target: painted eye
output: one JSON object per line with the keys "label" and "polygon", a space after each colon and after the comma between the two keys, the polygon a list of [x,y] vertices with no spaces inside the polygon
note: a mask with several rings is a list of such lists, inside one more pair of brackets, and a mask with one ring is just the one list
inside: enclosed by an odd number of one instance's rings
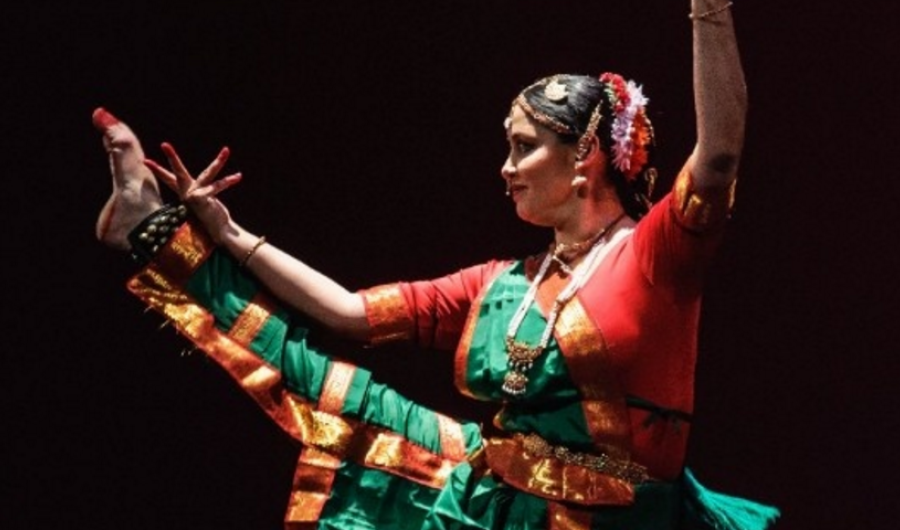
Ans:
{"label": "painted eye", "polygon": [[533,143],[523,141],[519,141],[515,144],[517,151],[521,154],[526,154],[532,151],[535,147]]}

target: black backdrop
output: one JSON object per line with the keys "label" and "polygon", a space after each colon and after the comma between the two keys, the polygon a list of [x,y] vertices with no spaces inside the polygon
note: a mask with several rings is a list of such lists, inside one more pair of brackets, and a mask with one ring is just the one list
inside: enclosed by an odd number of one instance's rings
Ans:
{"label": "black backdrop", "polygon": [[[644,83],[659,140],[658,166],[667,186],[693,144],[688,2],[487,1],[357,2],[34,2],[4,8],[2,17],[4,220],[3,477],[3,528],[279,528],[298,449],[203,355],[180,356],[186,344],[124,292],[123,283],[133,269],[124,257],[100,246],[92,238],[93,218],[109,192],[106,161],[89,120],[92,108],[103,104],[135,127],[152,156],[159,157],[159,141],[172,141],[196,169],[227,143],[246,180],[226,198],[242,223],[354,288],[394,280],[436,276],[491,257],[521,256],[542,249],[550,235],[517,222],[498,176],[505,149],[501,123],[513,95],[534,78],[556,72],[620,71]],[[890,528],[898,425],[895,396],[897,291],[893,242],[898,112],[893,78],[897,71],[896,2],[738,1],[734,8],[752,101],[737,213],[708,284],[702,328],[696,418],[688,461],[708,485],[782,506],[784,528]],[[361,352],[325,336],[350,357],[415,397],[458,414],[479,416],[489,412],[453,398],[449,355],[398,348]]]}

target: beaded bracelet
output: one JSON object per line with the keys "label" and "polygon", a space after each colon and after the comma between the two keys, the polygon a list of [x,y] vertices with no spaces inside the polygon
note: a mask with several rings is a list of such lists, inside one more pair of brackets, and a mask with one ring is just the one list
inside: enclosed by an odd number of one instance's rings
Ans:
{"label": "beaded bracelet", "polygon": [[266,242],[266,236],[261,236],[251,248],[247,252],[244,256],[239,263],[239,267],[245,267],[251,258],[262,245]]}
{"label": "beaded bracelet", "polygon": [[131,257],[138,263],[145,264],[151,261],[159,250],[169,239],[174,232],[185,222],[188,212],[187,206],[180,204],[166,204],[148,216],[129,233],[128,240],[131,246]]}
{"label": "beaded bracelet", "polygon": [[733,5],[733,1],[730,1],[722,6],[707,11],[699,14],[690,13],[688,16],[691,20],[697,21],[701,21],[727,10]]}

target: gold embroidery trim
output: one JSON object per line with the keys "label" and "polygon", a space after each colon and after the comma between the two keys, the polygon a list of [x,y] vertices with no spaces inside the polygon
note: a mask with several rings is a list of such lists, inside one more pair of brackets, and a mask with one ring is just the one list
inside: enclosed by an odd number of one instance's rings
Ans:
{"label": "gold embroidery trim", "polygon": [[183,285],[216,248],[216,246],[197,220],[189,219],[175,233],[168,244],[161,249],[154,261],[160,270],[166,271],[166,275],[174,284]]}
{"label": "gold embroidery trim", "polygon": [[[281,375],[246,347],[214,327],[214,317],[179,288],[175,287],[152,263],[128,282],[128,288],[137,297],[172,321],[177,329],[224,368],[275,422],[291,436],[304,444],[318,449],[340,460],[346,458],[361,464],[375,467],[429,487],[442,488],[450,470],[462,460],[438,455],[394,433],[315,409],[312,404],[288,392],[283,386]],[[350,365],[336,363],[337,371],[332,371],[335,381],[344,381]],[[331,387],[335,393],[343,384],[334,383]],[[336,401],[327,405],[328,409],[337,407]],[[400,460],[395,455],[404,455]]]}
{"label": "gold embroidery trim", "polygon": [[357,367],[350,364],[341,362],[332,362],[328,375],[319,399],[318,410],[325,413],[336,415],[340,415],[342,411],[344,403]]}
{"label": "gold embroidery trim", "polygon": [[241,313],[235,320],[228,334],[235,341],[244,346],[249,346],[261,330],[273,312],[273,307],[271,302],[267,296],[261,293],[255,296],[247,305]]}
{"label": "gold embroidery trim", "polygon": [[607,353],[607,346],[601,330],[591,320],[579,298],[575,296],[561,311],[554,331],[557,342],[565,358],[570,376],[582,395],[582,407],[588,430],[599,452],[610,454],[620,459],[628,459],[630,454],[631,428],[626,406],[617,382],[608,371],[609,363],[603,360]]}
{"label": "gold embroidery trim", "polygon": [[465,444],[463,436],[462,427],[460,423],[440,413],[435,413],[438,421],[441,444],[441,453],[444,457],[454,461],[461,461],[466,459],[466,453]]}
{"label": "gold embroidery trim", "polygon": [[312,413],[312,421],[315,426],[312,430],[310,444],[301,453],[295,473],[292,490],[285,519],[288,523],[311,522],[318,520],[330,495],[336,472],[342,460],[336,455],[345,453],[353,434],[353,428],[336,415],[341,414],[356,368],[352,365],[341,362],[335,362],[331,365],[319,399],[318,410]]}
{"label": "gold embroidery trim", "polygon": [[415,334],[415,323],[401,290],[399,284],[388,284],[360,291],[363,297],[370,329],[370,342],[374,345],[397,340],[410,340]]}
{"label": "gold embroidery trim", "polygon": [[701,232],[719,224],[725,220],[732,211],[735,199],[736,181],[732,181],[730,185],[724,188],[713,188],[695,189],[693,181],[693,177],[688,169],[684,168],[676,179],[673,189],[673,198],[672,205],[679,223],[686,228],[693,231]]}
{"label": "gold embroidery trim", "polygon": [[548,511],[549,530],[590,530],[593,514],[593,510],[573,506],[569,506],[565,504],[551,501],[547,503]]}
{"label": "gold embroidery trim", "polygon": [[510,485],[539,497],[554,501],[567,502],[584,506],[620,506],[632,504],[634,499],[633,485],[626,481],[587,467],[566,462],[552,455],[536,454],[526,449],[524,436],[513,438],[492,438],[485,441],[484,451],[486,461],[491,471]]}
{"label": "gold embroidery trim", "polygon": [[295,472],[292,485],[292,489],[284,519],[287,528],[296,529],[305,528],[304,524],[312,524],[319,520],[323,509],[330,496],[336,471],[340,465],[340,459],[313,447],[305,447],[301,452]]}
{"label": "gold embroidery trim", "polygon": [[455,385],[460,393],[468,397],[475,399],[484,399],[474,395],[469,388],[467,382],[467,377],[469,354],[472,340],[481,314],[482,304],[485,297],[493,286],[495,281],[502,273],[495,275],[493,279],[477,294],[470,307],[457,348],[454,358],[454,379]]}

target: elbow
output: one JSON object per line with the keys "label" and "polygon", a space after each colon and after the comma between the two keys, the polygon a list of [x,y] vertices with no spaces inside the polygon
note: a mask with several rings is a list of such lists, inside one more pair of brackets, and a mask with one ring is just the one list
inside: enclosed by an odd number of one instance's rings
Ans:
{"label": "elbow", "polygon": [[707,170],[713,174],[724,175],[736,174],[740,159],[739,153],[735,152],[720,152],[709,157],[705,164]]}
{"label": "elbow", "polygon": [[321,319],[322,323],[332,331],[344,337],[356,340],[368,340],[371,331],[363,299],[358,293],[346,293],[341,302],[336,303],[331,313],[323,315]]}

